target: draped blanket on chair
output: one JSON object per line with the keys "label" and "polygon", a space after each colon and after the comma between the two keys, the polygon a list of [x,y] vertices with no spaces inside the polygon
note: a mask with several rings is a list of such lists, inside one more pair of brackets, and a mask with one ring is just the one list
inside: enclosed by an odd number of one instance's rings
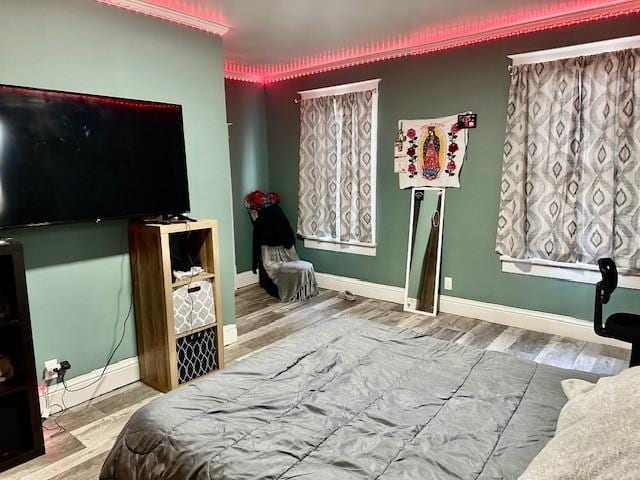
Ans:
{"label": "draped blanket on chair", "polygon": [[620,267],[640,269],[640,48],[588,56],[517,66],[512,71],[507,117],[496,249],[498,253],[517,258],[537,258],[563,262],[595,263],[600,257],[613,257]]}
{"label": "draped blanket on chair", "polygon": [[[300,301],[305,301],[318,294],[318,288],[313,265],[309,262],[301,260],[298,256],[295,249],[295,236],[284,213],[277,204],[280,195],[272,194],[255,195],[263,192],[253,192],[248,198],[247,205],[251,206],[256,203],[264,205],[255,212],[253,243],[253,272],[259,271],[260,283],[271,295],[276,296],[283,302]],[[257,198],[262,201],[251,202]]]}

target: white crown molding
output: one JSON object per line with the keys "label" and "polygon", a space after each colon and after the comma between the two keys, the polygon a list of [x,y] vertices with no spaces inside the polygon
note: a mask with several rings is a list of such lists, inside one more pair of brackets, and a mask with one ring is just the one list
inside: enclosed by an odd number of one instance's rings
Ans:
{"label": "white crown molding", "polygon": [[[535,20],[526,20],[472,34],[402,48],[394,49],[332,61],[306,68],[293,68],[282,73],[268,75],[240,73],[229,69],[224,73],[227,78],[251,82],[270,83],[347,67],[412,55],[416,55],[459,47],[523,34],[536,32],[581,23],[616,17],[640,12],[640,0],[624,0],[604,6],[586,8],[568,13],[551,15]],[[253,70],[258,72],[267,69],[270,65],[255,66]]]}
{"label": "white crown molding", "polygon": [[129,10],[134,12],[148,15],[190,27],[221,36],[228,32],[229,27],[210,20],[201,18],[191,14],[185,13],[169,8],[157,5],[145,0],[96,0],[97,2]]}

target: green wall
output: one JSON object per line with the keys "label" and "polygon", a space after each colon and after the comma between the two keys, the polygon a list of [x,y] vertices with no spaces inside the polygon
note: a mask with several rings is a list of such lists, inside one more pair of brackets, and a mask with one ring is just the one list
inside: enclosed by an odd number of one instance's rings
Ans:
{"label": "green wall", "polygon": [[[234,323],[233,253],[228,148],[226,131],[221,39],[195,30],[85,0],[3,0],[0,9],[0,83],[109,95],[182,104],[183,109],[192,216],[203,218],[215,218],[220,222],[224,317],[227,323]],[[81,224],[25,229],[1,233],[24,242],[27,267],[27,279],[38,370],[47,358],[68,359],[72,364],[71,377],[102,367],[121,330],[121,325],[130,303],[131,285],[125,222],[107,222],[101,225]],[[129,321],[124,342],[114,361],[136,355],[134,321]]]}
{"label": "green wall", "polygon": [[225,84],[227,111],[227,120],[229,124],[229,142],[232,183],[235,239],[235,253],[237,273],[252,270],[252,225],[246,210],[243,205],[243,198],[254,189],[269,190],[265,93],[264,87],[258,84],[226,79]]}
{"label": "green wall", "polygon": [[[590,319],[592,315],[593,286],[565,281],[502,273],[495,247],[500,178],[509,80],[507,54],[550,48],[640,33],[640,16],[634,15],[623,19],[584,25],[455,49],[443,52],[375,63],[267,85],[267,111],[270,187],[283,195],[283,208],[294,225],[296,220],[299,131],[299,108],[294,102],[297,91],[381,77],[379,103],[377,211],[378,239],[377,257],[370,257],[307,249],[298,241],[297,249],[301,257],[313,262],[317,271],[357,278],[377,283],[398,286],[404,286],[409,219],[410,193],[399,189],[397,175],[393,173],[393,142],[398,120],[404,118],[432,118],[469,110],[479,113],[479,127],[471,132],[467,158],[461,173],[462,189],[449,189],[446,195],[442,275],[453,277],[453,291],[443,293],[458,297]],[[617,309],[640,312],[640,293],[636,291],[619,291],[613,296],[611,312]]]}

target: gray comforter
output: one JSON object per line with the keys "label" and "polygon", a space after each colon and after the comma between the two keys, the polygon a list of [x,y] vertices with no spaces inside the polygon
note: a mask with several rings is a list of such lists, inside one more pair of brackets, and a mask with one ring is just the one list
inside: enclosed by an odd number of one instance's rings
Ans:
{"label": "gray comforter", "polygon": [[337,319],[308,330],[205,379],[157,399],[137,412],[124,428],[102,468],[101,479],[332,479],[515,479],[554,433],[557,416],[565,401],[559,381],[569,377],[593,380],[594,376],[537,364],[496,352],[488,352],[430,338],[408,330],[361,321]]}

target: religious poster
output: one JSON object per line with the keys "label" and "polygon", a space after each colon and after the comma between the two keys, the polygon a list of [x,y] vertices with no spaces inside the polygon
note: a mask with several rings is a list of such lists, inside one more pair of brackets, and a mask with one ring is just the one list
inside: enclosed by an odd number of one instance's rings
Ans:
{"label": "religious poster", "polygon": [[468,137],[468,130],[459,123],[458,114],[447,117],[421,120],[400,120],[398,124],[398,130],[394,144],[394,172],[399,174],[400,189],[415,187],[460,187],[459,174],[465,157]]}

